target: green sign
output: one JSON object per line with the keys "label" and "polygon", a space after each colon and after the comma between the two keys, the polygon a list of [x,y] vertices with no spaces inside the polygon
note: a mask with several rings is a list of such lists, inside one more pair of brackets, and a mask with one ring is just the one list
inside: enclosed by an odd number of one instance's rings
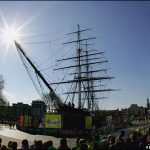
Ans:
{"label": "green sign", "polygon": [[24,116],[24,127],[28,127],[31,126],[31,116]]}
{"label": "green sign", "polygon": [[58,129],[62,127],[61,115],[55,114],[46,114],[45,117],[45,128],[57,128]]}
{"label": "green sign", "polygon": [[88,129],[92,129],[92,117],[90,116],[86,116],[85,119],[85,128]]}

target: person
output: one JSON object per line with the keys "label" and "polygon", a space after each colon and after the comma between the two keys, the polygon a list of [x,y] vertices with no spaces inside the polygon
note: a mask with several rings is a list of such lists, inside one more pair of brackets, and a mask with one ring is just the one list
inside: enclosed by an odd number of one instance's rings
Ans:
{"label": "person", "polygon": [[87,140],[83,139],[80,139],[79,144],[80,146],[78,150],[88,150],[88,147]]}
{"label": "person", "polygon": [[[99,145],[99,149],[101,149],[105,150],[109,148],[109,143],[107,137],[103,137],[103,139],[101,141],[101,145]],[[100,146],[101,146],[101,147],[100,148]]]}
{"label": "person", "polygon": [[9,141],[8,144],[7,148],[8,146],[8,148],[12,148],[12,141]]}
{"label": "person", "polygon": [[90,150],[94,150],[92,149],[97,150],[98,150],[102,148],[102,142],[100,140],[100,135],[96,134],[94,137],[94,141],[93,142],[89,144],[88,149]]}
{"label": "person", "polygon": [[109,144],[112,137],[112,135],[108,135],[107,137],[107,141]]}
{"label": "person", "polygon": [[142,135],[141,138],[141,142],[139,144],[139,150],[145,150],[147,145],[148,145],[147,140],[147,135],[145,134],[146,135]]}
{"label": "person", "polygon": [[126,150],[130,149],[128,150],[133,149],[134,149],[131,139],[131,138],[128,137],[126,140]]}
{"label": "person", "polygon": [[140,129],[137,129],[137,137],[140,142],[140,140],[141,138],[143,134],[142,134]]}
{"label": "person", "polygon": [[75,105],[72,101],[72,106],[74,109]]}
{"label": "person", "polygon": [[113,150],[117,150],[117,147],[115,143],[116,139],[114,136],[111,136],[109,145],[109,149]]}
{"label": "person", "polygon": [[1,143],[2,143],[2,139],[0,137],[0,148],[2,146]]}
{"label": "person", "polygon": [[133,149],[138,149],[139,147],[139,141],[137,137],[137,132],[133,132],[131,136],[131,138]]}
{"label": "person", "polygon": [[1,148],[1,150],[10,150],[4,145],[2,145]]}
{"label": "person", "polygon": [[53,145],[53,141],[49,141],[49,146],[48,150],[56,150],[56,149]]}
{"label": "person", "polygon": [[22,144],[21,148],[18,148],[18,150],[29,150],[29,146],[28,141],[29,140],[26,139],[22,140]]}
{"label": "person", "polygon": [[123,130],[121,130],[120,135],[120,139],[121,137],[124,142],[125,142],[127,138],[126,136],[126,132]]}
{"label": "person", "polygon": [[68,105],[70,108],[71,106],[71,104],[69,100]]}
{"label": "person", "polygon": [[4,145],[2,145],[2,139],[0,137],[0,150],[6,150],[6,146]]}
{"label": "person", "polygon": [[116,142],[115,143],[117,149],[120,150],[125,150],[126,149],[124,139],[123,141],[122,136],[120,136],[116,138]]}
{"label": "person", "polygon": [[83,143],[82,146],[81,144],[79,150],[88,150],[88,147],[87,143]]}
{"label": "person", "polygon": [[12,148],[12,150],[17,150],[17,142],[12,142],[11,146]]}
{"label": "person", "polygon": [[44,143],[43,146],[44,150],[48,150],[49,146],[50,146],[50,142],[48,141]]}
{"label": "person", "polygon": [[41,140],[37,140],[36,139],[35,144],[34,150],[43,150],[43,144]]}
{"label": "person", "polygon": [[29,146],[31,147],[29,149],[33,150],[34,148],[35,150],[36,145],[35,147],[36,143],[37,140],[34,140],[34,144]]}
{"label": "person", "polygon": [[67,142],[67,140],[68,139],[64,138],[60,140],[60,146],[56,149],[59,150],[70,150],[72,149],[68,147]]}

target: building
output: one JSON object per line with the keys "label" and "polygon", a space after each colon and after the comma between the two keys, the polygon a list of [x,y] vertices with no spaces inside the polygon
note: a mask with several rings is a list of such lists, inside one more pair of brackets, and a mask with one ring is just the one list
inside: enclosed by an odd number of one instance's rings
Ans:
{"label": "building", "polygon": [[136,104],[130,104],[132,105],[128,108],[130,117],[134,119],[140,120],[144,120],[147,115],[147,108],[140,106],[139,106]]}
{"label": "building", "polygon": [[13,120],[16,120],[17,121],[20,115],[21,116],[26,116],[24,115],[29,116],[31,115],[31,106],[27,104],[23,104],[22,102],[18,102],[17,104],[12,104],[12,112]]}
{"label": "building", "polygon": [[46,105],[43,101],[37,100],[34,101],[33,100],[31,105],[32,111],[32,118],[38,118],[39,121],[46,112]]}

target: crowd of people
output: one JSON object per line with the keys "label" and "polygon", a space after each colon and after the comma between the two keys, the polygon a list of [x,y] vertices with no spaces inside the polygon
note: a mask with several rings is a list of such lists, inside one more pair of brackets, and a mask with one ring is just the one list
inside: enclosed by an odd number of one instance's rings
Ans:
{"label": "crowd of people", "polygon": [[14,121],[12,121],[0,120],[0,124],[6,125],[4,126],[7,127],[10,129],[16,129],[16,122]]}
{"label": "crowd of people", "polygon": [[41,140],[35,140],[33,145],[29,145],[29,143],[27,139],[22,140],[21,147],[18,147],[17,142],[10,141],[9,140],[8,145],[2,145],[2,140],[0,137],[0,150],[108,150],[106,149],[115,150],[141,150],[150,149],[150,129],[149,129],[145,132],[147,133],[142,134],[140,130],[135,131],[129,136],[127,136],[124,130],[121,131],[119,136],[117,137],[111,135],[105,136],[103,137],[97,134],[91,138],[85,139],[81,139],[77,138],[76,144],[77,145],[71,148],[70,148],[67,143],[67,139],[66,138],[62,138],[60,141],[60,145],[56,148],[53,144],[53,141],[49,140],[49,141],[43,143]]}

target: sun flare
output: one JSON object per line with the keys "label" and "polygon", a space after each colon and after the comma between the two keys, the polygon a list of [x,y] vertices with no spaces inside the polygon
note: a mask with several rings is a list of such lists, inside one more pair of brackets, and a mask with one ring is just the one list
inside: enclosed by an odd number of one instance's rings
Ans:
{"label": "sun flare", "polygon": [[22,30],[31,22],[33,21],[34,17],[34,16],[29,17],[31,18],[27,18],[29,19],[23,22],[25,23],[21,24],[19,22],[16,18],[14,18],[14,22],[13,20],[10,24],[9,21],[6,20],[6,18],[2,12],[0,14],[0,20],[2,20],[2,25],[0,25],[0,45],[2,44],[3,46],[3,44],[7,46],[7,50],[9,47],[10,46],[14,45],[14,41],[21,42],[22,40],[22,38],[24,38],[28,36],[29,34],[26,33],[25,35]]}
{"label": "sun flare", "polygon": [[4,42],[11,43],[15,40],[18,40],[20,36],[19,31],[16,29],[11,27],[9,28],[8,28],[4,30],[3,31],[1,36]]}
{"label": "sun flare", "polygon": [[6,26],[5,27],[0,29],[0,40],[2,44],[6,44],[7,46],[7,50],[9,46],[14,45],[14,41],[19,41],[22,36],[23,38],[24,34],[21,34],[20,28],[15,27],[15,25],[9,26],[8,25]]}

